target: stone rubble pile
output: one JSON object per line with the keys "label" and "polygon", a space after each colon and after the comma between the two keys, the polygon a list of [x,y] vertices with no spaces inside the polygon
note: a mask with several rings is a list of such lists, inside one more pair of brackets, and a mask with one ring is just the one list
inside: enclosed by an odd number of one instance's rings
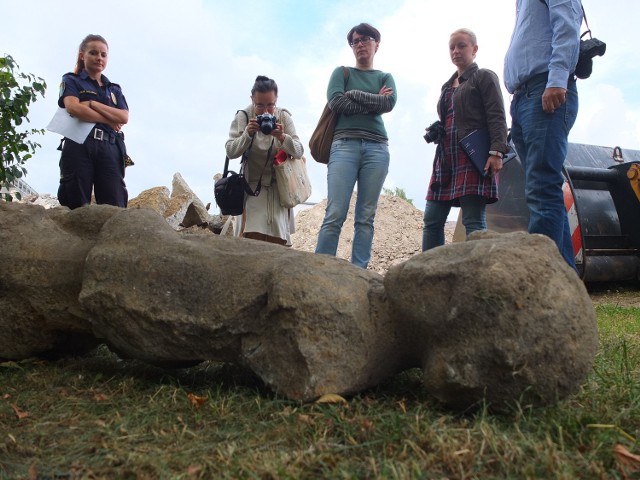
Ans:
{"label": "stone rubble pile", "polygon": [[[398,264],[421,252],[422,238],[423,212],[404,199],[394,196],[388,196],[382,195],[379,200],[374,225],[375,230],[372,248],[372,255],[368,268],[382,275],[386,273],[391,266]],[[327,200],[325,199],[313,207],[299,212],[296,216],[296,231],[292,236],[293,248],[309,252],[314,252],[320,227],[324,216]],[[351,200],[348,215],[343,227],[336,256],[346,260],[350,260],[354,226],[355,194]],[[453,224],[449,224],[446,230],[446,242],[450,244],[453,234]]]}

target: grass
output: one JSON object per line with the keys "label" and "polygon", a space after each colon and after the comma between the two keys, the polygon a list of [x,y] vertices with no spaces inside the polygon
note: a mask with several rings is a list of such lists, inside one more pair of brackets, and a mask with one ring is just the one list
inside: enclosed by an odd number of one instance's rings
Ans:
{"label": "grass", "polygon": [[640,309],[604,305],[596,308],[600,330],[600,349],[591,375],[577,394],[551,407],[535,409],[517,405],[509,415],[491,415],[485,410],[463,416],[441,409],[423,389],[420,369],[404,372],[391,382],[338,404],[299,404],[273,395],[249,372],[230,365],[207,363],[186,370],[162,370],[134,361],[122,361],[103,346],[86,357],[53,361],[33,360],[0,363],[0,479],[188,479],[221,478],[278,479],[414,479],[510,479],[533,478],[579,479],[640,478],[640,470],[624,469],[612,451],[618,443],[634,454],[640,454],[640,313]]}

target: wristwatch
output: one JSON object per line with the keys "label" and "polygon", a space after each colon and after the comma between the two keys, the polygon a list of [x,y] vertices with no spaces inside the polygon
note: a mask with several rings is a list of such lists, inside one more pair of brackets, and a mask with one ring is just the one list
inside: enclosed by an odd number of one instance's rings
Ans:
{"label": "wristwatch", "polygon": [[497,156],[502,159],[504,158],[504,156],[502,152],[496,151],[490,151],[488,152],[490,156]]}

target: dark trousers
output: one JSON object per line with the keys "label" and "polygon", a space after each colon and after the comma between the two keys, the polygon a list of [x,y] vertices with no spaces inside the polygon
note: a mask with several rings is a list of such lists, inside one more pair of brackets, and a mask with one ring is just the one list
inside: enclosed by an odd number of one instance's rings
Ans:
{"label": "dark trousers", "polygon": [[122,149],[116,141],[122,141],[113,135],[109,138],[105,133],[104,140],[93,139],[91,133],[83,145],[65,138],[60,161],[60,183],[58,191],[58,199],[61,205],[74,209],[91,203],[92,190],[95,194],[95,199],[97,204],[107,204],[126,208],[128,200],[128,194],[124,180],[125,170]]}

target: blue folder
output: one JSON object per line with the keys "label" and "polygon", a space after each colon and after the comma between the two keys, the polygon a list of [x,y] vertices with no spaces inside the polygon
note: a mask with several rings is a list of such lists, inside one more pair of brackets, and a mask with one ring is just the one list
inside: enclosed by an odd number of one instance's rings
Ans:
{"label": "blue folder", "polygon": [[473,131],[459,141],[459,145],[467,155],[473,165],[482,176],[487,175],[488,172],[485,172],[484,168],[489,157],[490,143],[489,133],[487,128],[481,128]]}

